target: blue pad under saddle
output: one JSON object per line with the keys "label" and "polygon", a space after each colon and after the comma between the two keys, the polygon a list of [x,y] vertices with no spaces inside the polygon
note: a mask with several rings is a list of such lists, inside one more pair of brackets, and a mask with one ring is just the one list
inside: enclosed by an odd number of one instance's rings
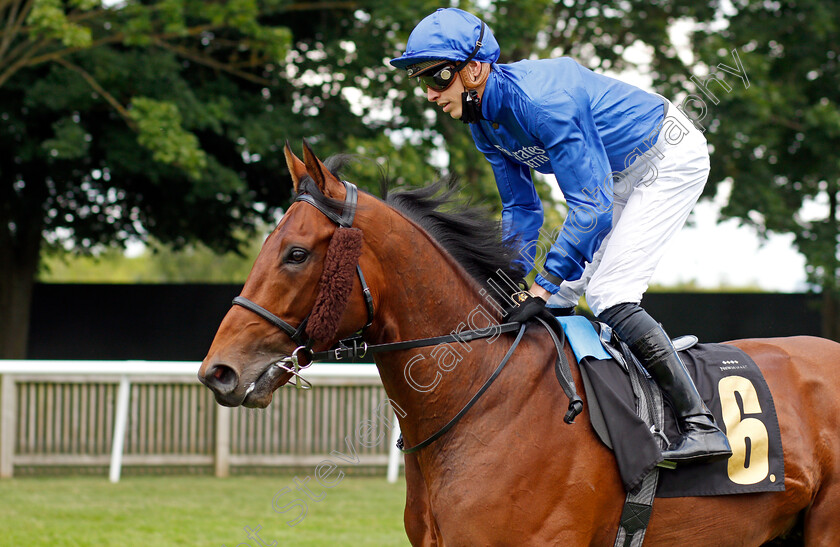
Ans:
{"label": "blue pad under saddle", "polygon": [[598,360],[608,360],[612,358],[603,347],[599,336],[590,320],[583,316],[565,316],[556,318],[562,326],[571,346],[576,359],[579,363],[584,357],[591,357]]}

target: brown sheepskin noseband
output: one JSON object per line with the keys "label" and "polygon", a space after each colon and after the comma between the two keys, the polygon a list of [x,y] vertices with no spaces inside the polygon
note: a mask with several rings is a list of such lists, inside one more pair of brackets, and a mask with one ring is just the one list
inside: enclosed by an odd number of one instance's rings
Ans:
{"label": "brown sheepskin noseband", "polygon": [[323,341],[331,341],[335,334],[342,316],[347,306],[349,297],[353,287],[357,265],[362,249],[362,233],[361,229],[338,227],[331,238],[325,258],[323,271],[319,283],[319,291],[306,330],[307,334],[312,338]]}

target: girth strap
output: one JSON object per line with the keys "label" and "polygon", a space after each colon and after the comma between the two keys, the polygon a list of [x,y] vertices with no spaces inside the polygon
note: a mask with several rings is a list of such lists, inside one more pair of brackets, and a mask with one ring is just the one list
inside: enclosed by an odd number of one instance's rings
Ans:
{"label": "girth strap", "polygon": [[[658,484],[660,468],[657,466],[652,469],[635,489],[627,493],[623,510],[621,515],[614,547],[642,547],[652,511]],[[637,415],[647,423],[652,424],[651,431],[661,431],[664,427],[664,408],[660,390],[652,389],[643,369],[624,342],[620,343],[628,365],[631,384],[637,402],[636,407]],[[662,449],[667,445],[660,436],[654,435]]]}

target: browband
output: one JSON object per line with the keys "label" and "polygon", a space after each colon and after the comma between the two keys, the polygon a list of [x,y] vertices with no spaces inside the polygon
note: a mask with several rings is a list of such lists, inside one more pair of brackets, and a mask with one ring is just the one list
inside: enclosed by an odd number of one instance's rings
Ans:
{"label": "browband", "polygon": [[330,209],[323,203],[310,194],[299,194],[294,201],[303,201],[315,207],[331,220],[338,225],[345,228],[351,227],[353,223],[358,197],[358,191],[355,185],[346,181],[342,181],[346,190],[346,196],[343,209],[340,215]]}

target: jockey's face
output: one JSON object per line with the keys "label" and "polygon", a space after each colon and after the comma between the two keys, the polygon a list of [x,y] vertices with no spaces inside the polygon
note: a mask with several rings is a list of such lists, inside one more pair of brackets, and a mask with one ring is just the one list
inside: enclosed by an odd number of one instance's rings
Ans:
{"label": "jockey's face", "polygon": [[453,82],[449,87],[442,91],[437,91],[428,86],[426,92],[427,100],[435,103],[439,106],[454,119],[460,119],[462,115],[462,94],[465,90],[460,74],[456,74]]}

